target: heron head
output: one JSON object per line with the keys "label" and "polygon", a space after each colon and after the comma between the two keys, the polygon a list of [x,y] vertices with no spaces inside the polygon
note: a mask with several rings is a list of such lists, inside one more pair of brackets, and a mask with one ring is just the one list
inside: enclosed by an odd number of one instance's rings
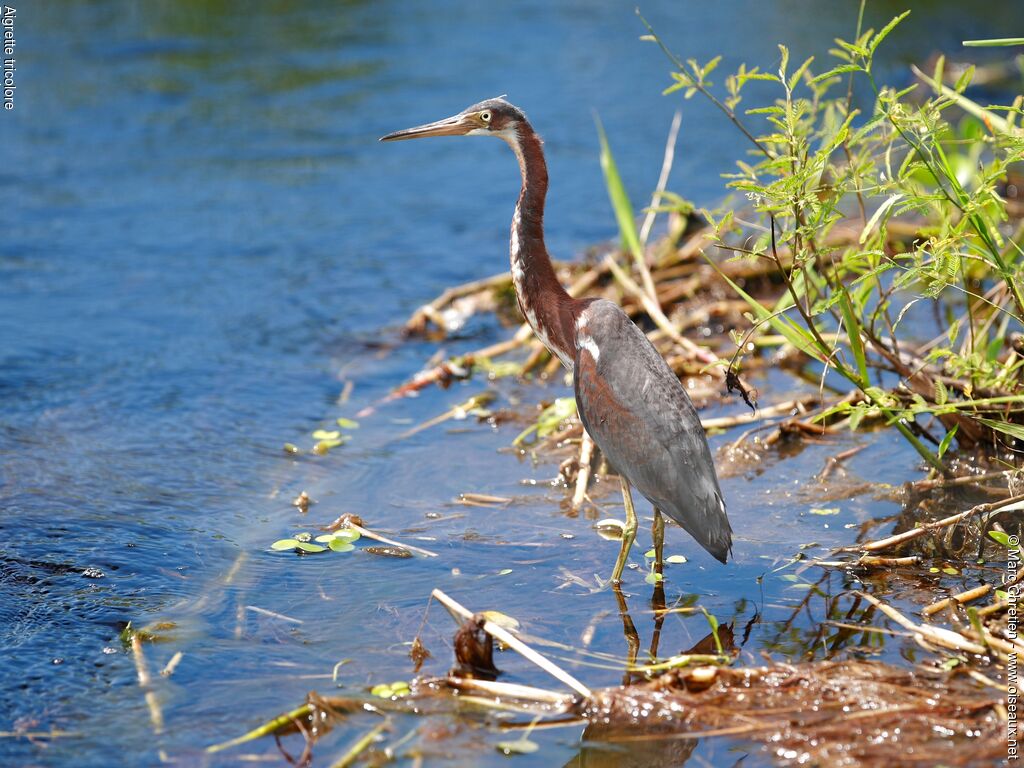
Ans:
{"label": "heron head", "polygon": [[494,135],[507,141],[517,130],[519,124],[527,122],[525,116],[518,108],[501,98],[494,98],[474,104],[456,115],[434,122],[394,132],[380,138],[380,141],[394,141],[434,136]]}

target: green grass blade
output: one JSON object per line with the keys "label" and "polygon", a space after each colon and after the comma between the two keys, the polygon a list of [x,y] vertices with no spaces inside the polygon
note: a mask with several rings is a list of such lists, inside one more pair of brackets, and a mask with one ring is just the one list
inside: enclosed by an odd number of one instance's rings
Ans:
{"label": "green grass blade", "polygon": [[609,197],[617,220],[624,245],[634,258],[642,260],[643,257],[633,209],[623,184],[600,119],[594,116],[600,140],[600,163],[604,176]]}
{"label": "green grass blade", "polygon": [[1024,425],[998,421],[985,418],[977,418],[977,420],[986,426],[994,430],[1007,435],[1016,439],[1024,441]]}
{"label": "green grass blade", "polygon": [[826,358],[816,344],[814,340],[808,332],[797,326],[784,315],[769,311],[759,302],[747,293],[719,269],[711,259],[707,259],[715,270],[748,305],[759,322],[768,323],[794,347],[816,360],[823,363],[827,362]]}
{"label": "green grass blade", "polygon": [[944,96],[954,101],[965,111],[981,120],[994,131],[1011,135],[1020,135],[1020,131],[1013,128],[1006,119],[994,113],[942,83],[939,83],[912,64],[911,69],[916,76]]}
{"label": "green grass blade", "polygon": [[846,326],[851,350],[855,359],[860,379],[860,388],[866,388],[869,384],[869,380],[866,355],[861,336],[861,327],[859,319],[854,310],[848,291],[842,285],[839,302],[841,311]]}

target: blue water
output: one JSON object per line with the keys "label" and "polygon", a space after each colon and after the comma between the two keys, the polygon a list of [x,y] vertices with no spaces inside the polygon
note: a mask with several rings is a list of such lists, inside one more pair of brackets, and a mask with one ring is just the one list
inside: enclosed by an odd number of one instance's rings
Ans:
{"label": "blue water", "polygon": [[[405,3],[51,2],[17,7],[17,107],[0,124],[0,730],[66,731],[53,740],[0,737],[2,764],[153,765],[162,752],[184,765],[207,764],[200,751],[297,705],[312,687],[330,693],[332,666],[344,658],[341,680],[349,686],[412,677],[405,644],[417,633],[430,588],[442,587],[476,608],[494,607],[520,618],[529,633],[579,647],[586,627],[596,626],[591,649],[625,655],[621,626],[612,594],[565,586],[564,571],[588,581],[610,569],[616,546],[595,538],[589,520],[563,515],[553,464],[534,465],[503,451],[519,428],[458,423],[399,440],[400,433],[487,387],[479,381],[380,407],[345,446],[324,457],[284,455],[286,441],[309,449],[311,432],[374,404],[423,365],[437,345],[401,341],[397,329],[412,310],[448,286],[506,268],[508,222],[518,183],[515,162],[500,142],[464,141],[378,145],[382,133],[448,115],[482,98],[504,93],[526,110],[546,139],[552,184],[547,224],[551,251],[567,259],[616,233],[598,166],[593,114],[601,115],[633,199],[642,200],[656,182],[666,129],[681,100],[661,96],[669,67],[636,20],[631,2]],[[674,530],[668,548],[692,559],[669,573],[669,599],[692,593],[724,620],[749,621],[757,605],[769,621],[755,632],[749,651],[800,646],[799,630],[773,628],[800,599],[779,579],[755,580],[812,537],[823,544],[849,541],[843,526],[896,509],[893,503],[858,496],[827,520],[804,514],[813,501],[798,488],[836,448],[834,444],[723,483],[737,532],[737,565],[722,569]],[[723,72],[742,61],[774,65],[779,40],[805,55],[808,43],[852,34],[855,4],[778,2],[649,2],[642,9],[676,51],[703,60],[724,51]],[[881,73],[906,83],[905,64],[972,37],[1003,36],[1024,26],[1024,5],[1007,3],[962,17],[962,3],[922,2],[884,50]],[[706,205],[723,197],[721,174],[743,150],[741,139],[707,105],[687,101],[671,188]],[[268,552],[270,541],[356,511],[373,527],[439,551],[437,560],[393,560],[362,554],[302,559]],[[169,642],[145,646],[152,675],[181,650],[176,674],[155,684],[166,726],[156,735],[119,631],[128,623],[174,622]],[[850,464],[851,472],[897,484],[914,461],[895,439],[884,438]],[[472,765],[502,762],[486,729],[433,744],[438,761]],[[562,765],[578,752],[579,730],[537,733],[543,751],[519,764]],[[425,637],[437,674],[448,668],[451,624],[435,607]],[[666,627],[662,650],[685,649],[707,632],[702,619],[674,617]],[[375,721],[357,719],[321,740],[317,759],[326,765]],[[446,351],[480,347],[509,333],[491,320],[477,320]],[[465,490],[513,496],[517,502],[499,512],[451,504]],[[631,573],[632,608],[643,635],[651,621],[642,574]],[[713,764],[737,759],[747,748],[717,741],[697,748]],[[499,663],[518,681],[549,683],[507,654]],[[540,399],[528,386],[503,382],[501,402]],[[619,671],[577,667],[591,685],[615,684]],[[868,22],[878,27],[904,4],[872,4]],[[229,766],[242,753],[274,755],[264,740],[212,762]],[[289,503],[301,489],[317,500],[305,519]],[[616,497],[596,490],[610,514],[621,514]],[[779,374],[762,389],[798,387]]]}

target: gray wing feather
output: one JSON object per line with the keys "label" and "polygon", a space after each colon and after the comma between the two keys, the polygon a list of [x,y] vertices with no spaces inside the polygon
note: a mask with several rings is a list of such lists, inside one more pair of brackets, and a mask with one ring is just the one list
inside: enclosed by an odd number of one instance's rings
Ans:
{"label": "gray wing feather", "polygon": [[588,432],[610,462],[649,501],[686,530],[712,555],[724,563],[731,549],[731,532],[712,457],[698,416],[684,388],[653,345],[616,304],[601,299],[590,304],[583,312],[586,329],[600,351],[596,363],[589,352],[577,350],[574,371],[575,394],[580,417]]}

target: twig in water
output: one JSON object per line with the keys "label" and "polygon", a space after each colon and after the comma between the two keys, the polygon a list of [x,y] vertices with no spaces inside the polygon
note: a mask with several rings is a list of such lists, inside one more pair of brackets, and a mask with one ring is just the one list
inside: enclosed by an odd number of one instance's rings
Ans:
{"label": "twig in water", "polygon": [[162,677],[168,677],[172,675],[183,657],[183,652],[177,651],[168,662],[164,668],[160,673]]}
{"label": "twig in water", "polygon": [[141,638],[137,632],[132,632],[131,645],[139,686],[144,692],[144,696],[150,715],[151,723],[156,734],[162,733],[164,725],[163,713],[155,692],[151,687],[151,678],[144,655]]}
{"label": "twig in water", "polygon": [[591,473],[591,462],[593,457],[594,441],[584,429],[581,441],[577,473],[574,492],[572,500],[572,510],[577,511],[584,500],[586,495]]}
{"label": "twig in water", "polygon": [[[507,630],[491,621],[485,619],[482,629],[493,637],[497,639],[584,697],[590,697],[591,693],[590,689],[571,675],[528,646]],[[447,608],[465,619],[473,620],[474,614],[441,590],[435,588],[430,594]]]}
{"label": "twig in water", "polygon": [[921,560],[921,556],[889,557],[870,555],[862,555],[855,563],[855,565],[863,566],[882,567],[891,567],[914,566],[919,564]]}
{"label": "twig in water", "polygon": [[437,416],[430,419],[399,435],[398,440],[404,440],[422,431],[451,419],[457,419],[464,418],[473,411],[483,407],[494,400],[495,396],[493,392],[486,391],[472,396],[462,403]]}
{"label": "twig in water", "polygon": [[864,450],[868,446],[862,445],[848,449],[828,458],[822,470],[816,478],[820,481],[826,480],[839,465],[843,462]]}
{"label": "twig in water", "polygon": [[294,618],[253,605],[248,605],[244,607],[250,611],[283,621],[296,624],[304,624],[302,620]]}
{"label": "twig in water", "polygon": [[972,589],[935,602],[925,607],[922,611],[922,615],[926,616],[930,616],[941,611],[945,608],[964,604],[977,599],[986,595],[992,590],[992,585],[988,584],[984,584]]}
{"label": "twig in water", "polygon": [[506,506],[512,502],[513,498],[470,492],[463,492],[455,502],[455,503],[468,506],[483,506],[488,507],[497,505],[502,506]]}
{"label": "twig in water", "polygon": [[497,698],[508,699],[521,699],[533,702],[542,702],[565,707],[572,703],[573,697],[567,694],[562,694],[531,686],[478,679],[455,677],[449,676],[446,680],[447,685],[459,691],[478,691]]}
{"label": "twig in water", "polygon": [[356,531],[362,536],[373,539],[382,543],[397,547],[400,547],[427,557],[438,557],[437,553],[418,547],[393,540],[367,529],[350,520],[344,522],[344,526]]}
{"label": "twig in water", "polygon": [[974,516],[1000,510],[1015,510],[1024,509],[1024,494],[1014,496],[995,502],[981,504],[962,512],[883,539],[850,547],[844,547],[839,551],[875,551],[899,545],[923,536],[935,530],[955,525]]}
{"label": "twig in water", "polygon": [[893,607],[884,603],[872,595],[855,590],[852,594],[869,602],[898,624],[914,633],[915,640],[920,644],[926,641],[949,649],[982,655],[987,653],[987,649],[983,646],[973,642],[958,633],[944,628],[921,624],[917,624]]}

